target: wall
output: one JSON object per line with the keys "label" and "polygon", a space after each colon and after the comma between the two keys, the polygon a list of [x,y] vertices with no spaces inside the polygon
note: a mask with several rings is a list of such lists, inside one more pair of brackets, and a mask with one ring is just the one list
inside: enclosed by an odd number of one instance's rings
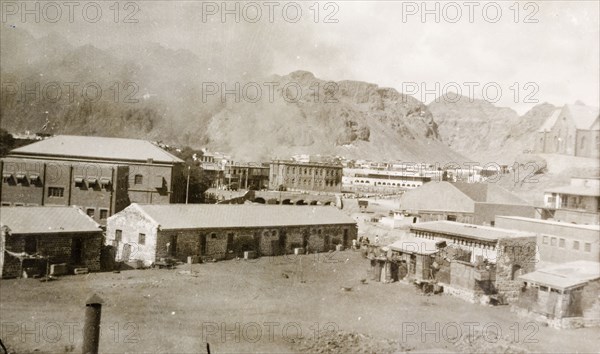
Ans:
{"label": "wall", "polygon": [[[496,222],[496,227],[532,232],[537,234],[538,255],[538,260],[543,262],[560,263],[581,260],[600,262],[600,230],[589,227],[575,225],[564,223],[546,222],[536,219],[525,220],[497,217]],[[590,243],[590,252],[585,251],[585,244]],[[564,247],[560,247],[560,239],[565,240]],[[576,240],[579,244],[578,249],[574,248]],[[556,239],[554,244],[552,244],[552,238]]]}
{"label": "wall", "polygon": [[467,223],[472,224],[474,220],[474,214],[472,213],[457,212],[435,211],[429,211],[420,210],[418,213],[420,217],[420,222],[434,221],[443,220],[448,220],[448,216],[456,216],[456,222]]}
{"label": "wall", "polygon": [[[50,264],[65,263],[72,267],[77,266],[86,267],[91,271],[100,271],[100,251],[102,243],[102,233],[99,231],[95,233],[40,234],[16,235],[4,235],[3,242],[6,250],[17,253],[25,252],[25,239],[32,237],[37,239],[37,253],[49,259]],[[71,256],[74,238],[82,238],[82,260],[80,264],[74,264],[71,259]],[[13,257],[5,255],[5,260],[10,261],[14,267],[14,259],[8,260]],[[8,274],[3,271],[2,274]],[[4,267],[4,263],[0,266]],[[15,275],[20,277],[20,274]]]}
{"label": "wall", "polygon": [[[107,222],[107,226],[105,244],[116,248],[116,260],[129,261],[138,260],[142,260],[147,267],[156,261],[156,236],[157,232],[156,227],[145,215],[136,208],[131,207],[122,211],[118,214],[109,218]],[[123,252],[125,248],[130,248],[130,255],[127,259],[123,259]],[[115,236],[117,230],[121,230],[121,241],[117,243]],[[145,234],[145,240],[144,244],[140,244],[140,233]]]}
{"label": "wall", "polygon": [[499,294],[503,294],[509,303],[517,301],[522,285],[522,281],[518,280],[518,276],[535,271],[537,248],[535,235],[527,237],[515,237],[503,238],[499,240],[497,248],[499,251],[496,266],[495,288]]}

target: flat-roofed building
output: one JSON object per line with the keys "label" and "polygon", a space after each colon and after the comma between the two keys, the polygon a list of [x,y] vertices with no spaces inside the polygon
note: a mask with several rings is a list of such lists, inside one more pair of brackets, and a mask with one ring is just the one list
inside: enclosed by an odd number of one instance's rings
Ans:
{"label": "flat-roofed building", "polygon": [[29,276],[47,274],[47,264],[66,264],[69,270],[80,267],[84,267],[91,271],[100,271],[100,256],[103,237],[100,225],[83,213],[80,209],[73,207],[0,207],[0,226],[1,230],[0,247],[0,278],[22,277],[24,271]]}
{"label": "flat-roofed building", "polygon": [[39,205],[77,205],[98,222],[105,223],[107,217],[123,209],[132,202],[154,203],[159,204],[176,203],[185,201],[185,180],[183,172],[183,161],[148,141],[131,139],[77,136],[57,136],[12,150],[6,158],[2,159],[0,166],[3,179],[0,188],[0,199],[4,206]]}
{"label": "flat-roofed building", "polygon": [[532,232],[537,235],[538,255],[538,261],[545,263],[562,263],[581,260],[600,262],[600,228],[596,225],[585,225],[530,218],[507,216],[496,216],[496,226],[501,228],[518,230],[528,232]]}
{"label": "flat-roofed building", "polygon": [[147,266],[160,259],[169,257],[184,260],[189,256],[211,259],[224,259],[238,256],[242,258],[244,252],[251,251],[261,255],[278,255],[290,253],[295,248],[307,248],[311,252],[320,252],[332,250],[337,244],[348,248],[357,234],[356,222],[336,208],[323,206],[311,207],[302,207],[275,205],[230,205],[224,204],[210,205],[204,204],[152,205],[132,204],[124,210],[108,219],[106,238],[107,245],[115,247],[117,259],[125,261],[132,260],[142,260]]}
{"label": "flat-roofed building", "polygon": [[545,267],[536,271],[522,275],[518,279],[525,283],[516,306],[537,317],[542,316],[551,327],[562,328],[595,327],[600,326],[600,275],[600,263],[587,261],[574,261]]}
{"label": "flat-roofed building", "polygon": [[446,247],[437,254],[436,262],[440,265],[436,271],[436,280],[445,284],[446,291],[470,301],[478,301],[483,295],[492,296],[501,296],[504,301],[512,302],[517,299],[521,283],[516,278],[521,274],[533,271],[535,267],[536,257],[536,237],[534,233],[446,221],[435,221],[411,225],[410,229],[411,233],[418,237],[446,243]]}

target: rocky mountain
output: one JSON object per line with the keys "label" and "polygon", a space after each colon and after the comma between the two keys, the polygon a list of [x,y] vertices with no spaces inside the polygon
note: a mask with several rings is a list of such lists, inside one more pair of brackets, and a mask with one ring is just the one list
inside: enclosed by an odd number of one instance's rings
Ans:
{"label": "rocky mountain", "polygon": [[[317,78],[309,72],[299,71],[284,76],[252,77],[245,72],[234,78],[211,59],[202,58],[189,51],[169,49],[155,43],[137,44],[129,48],[101,49],[91,45],[72,46],[58,34],[53,33],[44,38],[35,38],[22,29],[1,30],[1,73],[3,92],[0,114],[0,126],[11,132],[42,131],[58,134],[77,134],[143,138],[228,152],[238,160],[257,160],[301,154],[326,154],[341,155],[349,158],[386,159],[420,162],[443,162],[465,160],[441,140],[437,125],[429,109],[420,101],[388,88],[381,88],[374,84],[350,81],[331,82]],[[209,87],[218,91],[207,95]],[[236,93],[223,95],[224,90]]]}
{"label": "rocky mountain", "polygon": [[533,149],[535,133],[550,114],[556,107],[547,103],[538,104],[525,114],[520,117],[516,111],[509,108],[496,106],[486,100],[471,99],[467,97],[450,93],[427,105],[437,124],[441,139],[453,149],[481,163],[494,162],[512,164],[517,156]]}

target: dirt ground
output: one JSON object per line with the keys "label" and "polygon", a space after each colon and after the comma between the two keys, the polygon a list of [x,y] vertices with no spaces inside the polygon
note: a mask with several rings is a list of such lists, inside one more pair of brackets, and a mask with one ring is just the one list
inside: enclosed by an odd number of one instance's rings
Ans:
{"label": "dirt ground", "polygon": [[282,257],[266,257],[251,261],[237,260],[193,265],[191,275],[187,264],[172,270],[135,270],[63,277],[55,281],[43,283],[35,279],[0,280],[0,336],[10,352],[81,352],[85,298],[96,292],[103,300],[100,352],[148,352],[205,353],[208,342],[212,353],[268,352],[382,353],[395,352],[561,352],[596,352],[600,346],[600,332],[596,329],[556,330],[516,317],[507,306],[493,307],[470,304],[446,295],[421,296],[411,284],[401,283],[384,284],[368,280],[363,285],[361,279],[367,279],[368,262],[358,252],[344,251],[327,254]]}

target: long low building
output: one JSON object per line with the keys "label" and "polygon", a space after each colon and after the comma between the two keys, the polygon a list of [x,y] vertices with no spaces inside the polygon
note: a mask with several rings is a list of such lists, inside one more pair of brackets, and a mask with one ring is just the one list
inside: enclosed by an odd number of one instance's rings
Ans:
{"label": "long low building", "polygon": [[102,231],[99,224],[95,222],[76,207],[0,207],[0,216],[1,233],[0,242],[0,278],[20,277],[25,274],[29,276],[34,275],[47,274],[47,264],[66,264],[64,271],[71,271],[75,268],[86,268],[90,271],[99,271],[102,240]]}
{"label": "long low building", "polygon": [[161,258],[174,258],[185,261],[189,256],[195,256],[205,259],[224,259],[243,255],[244,251],[253,251],[260,255],[279,255],[293,252],[293,248],[307,248],[311,252],[329,251],[337,245],[348,247],[357,236],[356,222],[335,208],[322,206],[297,208],[293,206],[273,205],[208,205],[204,204],[148,205],[134,203],[122,211],[109,218],[107,223],[106,244],[115,248],[117,260],[124,261],[140,260],[148,267]]}
{"label": "long low building", "polygon": [[600,262],[600,230],[598,225],[583,225],[547,220],[510,216],[496,216],[496,226],[508,229],[512,229],[536,233],[539,252],[538,261],[545,263],[560,263],[583,260],[587,261]]}

